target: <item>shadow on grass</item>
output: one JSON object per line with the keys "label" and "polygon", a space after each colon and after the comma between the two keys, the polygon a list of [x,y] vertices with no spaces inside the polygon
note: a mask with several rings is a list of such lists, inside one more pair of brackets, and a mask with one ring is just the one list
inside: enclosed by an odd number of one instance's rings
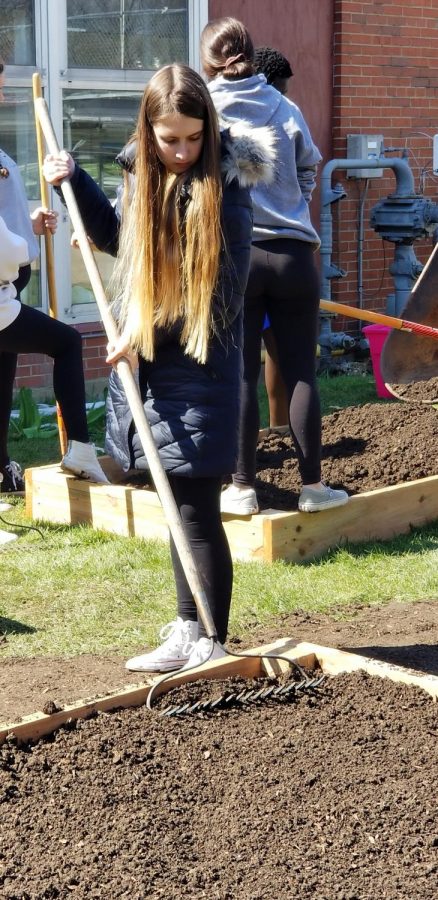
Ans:
{"label": "shadow on grass", "polygon": [[0,616],[0,642],[2,637],[6,639],[8,635],[31,634],[36,634],[38,629],[32,626],[26,625],[21,622]]}
{"label": "shadow on grass", "polygon": [[344,649],[357,654],[374,659],[413,670],[434,675],[438,675],[438,646],[435,644],[410,644],[402,646],[375,646],[345,647]]}
{"label": "shadow on grass", "polygon": [[[400,535],[388,541],[372,541],[356,543],[346,542],[333,547],[317,558],[300,562],[300,566],[316,566],[325,564],[329,561],[335,560],[339,553],[347,553],[352,557],[357,559],[374,556],[386,557],[410,554],[419,554],[438,549],[438,520],[429,525],[416,527],[412,527],[409,534]],[[291,562],[286,564],[292,566],[296,564]]]}

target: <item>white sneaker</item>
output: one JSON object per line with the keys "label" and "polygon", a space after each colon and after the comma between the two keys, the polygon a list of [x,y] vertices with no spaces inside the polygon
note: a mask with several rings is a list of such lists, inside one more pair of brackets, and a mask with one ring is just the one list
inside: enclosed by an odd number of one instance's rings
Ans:
{"label": "white sneaker", "polygon": [[151,672],[164,672],[181,669],[189,656],[193,645],[197,641],[198,633],[198,623],[190,620],[184,621],[180,616],[176,619],[164,626],[160,632],[160,638],[165,642],[154,650],[145,654],[129,659],[124,666],[130,671]]}
{"label": "white sneaker", "polygon": [[255,490],[251,488],[242,487],[232,484],[222,491],[220,501],[220,508],[222,513],[227,513],[237,515],[247,515],[259,513],[259,509]]}
{"label": "white sneaker", "polygon": [[201,665],[208,661],[209,662],[227,656],[226,651],[220,643],[216,642],[213,645],[213,650],[211,653],[211,640],[206,637],[202,637],[191,645],[190,647],[186,647],[186,651],[189,651],[189,658],[181,670],[184,671]]}
{"label": "white sneaker", "polygon": [[93,444],[73,440],[68,442],[68,449],[61,462],[61,468],[78,476],[96,483],[101,483],[108,484],[110,483],[103,471],[98,461],[95,449]]}
{"label": "white sneaker", "polygon": [[300,494],[298,504],[299,510],[303,512],[316,512],[341,506],[346,504],[349,500],[349,496],[346,491],[333,489],[328,486],[323,485],[322,489],[317,489],[304,486]]}

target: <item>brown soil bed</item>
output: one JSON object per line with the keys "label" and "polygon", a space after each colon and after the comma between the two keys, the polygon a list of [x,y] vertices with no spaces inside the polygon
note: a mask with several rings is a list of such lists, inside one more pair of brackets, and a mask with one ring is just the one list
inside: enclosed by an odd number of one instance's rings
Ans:
{"label": "brown soil bed", "polygon": [[54,898],[71,896],[93,898],[217,898],[221,900],[281,900],[295,896],[325,900],[363,898],[435,898],[438,868],[437,790],[438,784],[437,707],[425,692],[361,674],[328,679],[318,697],[308,696],[289,706],[263,704],[249,710],[167,720],[142,708],[98,716],[23,749],[8,741],[0,750],[2,773],[2,839],[0,884],[4,898]]}
{"label": "brown soil bed", "polygon": [[438,377],[434,377],[426,380],[403,384],[394,384],[390,385],[390,391],[397,397],[407,402],[434,403],[438,403]]}
{"label": "brown soil bed", "polygon": [[[438,791],[437,704],[423,691],[358,674],[327,680],[318,699],[306,695],[290,707],[265,704],[249,710],[169,720],[143,708],[100,715],[23,749],[8,741],[0,750],[0,893],[8,900],[39,900],[43,898],[208,898],[224,900],[288,900],[292,896],[322,900],[399,900],[435,898],[438,875]],[[355,493],[436,474],[438,437],[436,409],[393,403],[339,411],[324,419],[324,480]],[[231,634],[229,645],[239,650],[287,637],[338,647],[438,676],[438,604],[437,600],[335,611],[330,615],[295,612],[248,632],[243,640]],[[61,705],[113,691],[133,681],[119,657],[86,657],[69,660],[4,660],[0,668],[0,721],[12,722],[53,702]],[[263,507],[295,509],[300,484],[290,441],[271,437],[260,444],[258,493]]]}
{"label": "brown soil bed", "polygon": [[[344,488],[351,495],[436,475],[438,471],[438,411],[432,407],[393,402],[369,404],[359,407],[347,407],[323,418],[323,434],[322,469],[323,479],[333,487]],[[289,510],[296,509],[301,485],[296,458],[291,439],[270,435],[259,443],[257,454],[257,495],[261,509],[270,508]]]}

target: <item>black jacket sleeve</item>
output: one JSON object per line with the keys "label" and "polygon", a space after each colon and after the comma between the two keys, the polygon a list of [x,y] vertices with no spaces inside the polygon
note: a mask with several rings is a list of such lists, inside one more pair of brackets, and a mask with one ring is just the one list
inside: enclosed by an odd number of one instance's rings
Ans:
{"label": "black jacket sleeve", "polygon": [[221,256],[221,276],[214,300],[214,321],[222,321],[225,314],[226,323],[231,324],[241,311],[248,279],[253,223],[252,204],[249,189],[240,187],[236,180],[224,187],[222,217],[222,224],[225,242]]}
{"label": "black jacket sleeve", "polygon": [[[106,196],[94,180],[82,169],[76,165],[73,175],[70,181],[87,234],[99,250],[116,256],[118,251],[119,221],[118,211]],[[61,188],[57,188],[57,193],[62,196]]]}

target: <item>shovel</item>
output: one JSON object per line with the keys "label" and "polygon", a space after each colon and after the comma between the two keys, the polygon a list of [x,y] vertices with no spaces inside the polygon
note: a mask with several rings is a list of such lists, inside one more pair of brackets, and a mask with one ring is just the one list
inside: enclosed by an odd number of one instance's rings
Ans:
{"label": "shovel", "polygon": [[[400,399],[430,403],[438,403],[438,343],[418,334],[409,335],[393,331],[389,335],[384,345],[380,361],[382,376],[389,391]],[[429,328],[438,328],[438,245],[437,243],[410,295],[402,315],[414,319]]]}

